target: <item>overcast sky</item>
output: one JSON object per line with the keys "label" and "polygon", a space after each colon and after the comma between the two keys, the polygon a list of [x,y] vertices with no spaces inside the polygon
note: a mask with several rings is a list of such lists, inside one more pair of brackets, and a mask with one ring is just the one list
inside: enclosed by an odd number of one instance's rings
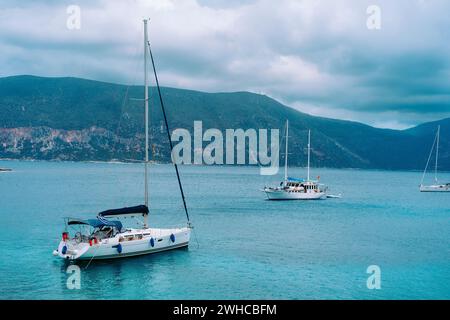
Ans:
{"label": "overcast sky", "polygon": [[[450,1],[446,0],[285,0],[125,0],[121,1],[101,0],[72,0],[20,1],[0,0],[0,76],[27,74],[46,76],[74,76],[119,83],[138,84],[142,82],[142,17],[150,17],[150,36],[162,85],[207,91],[249,91],[266,94],[306,113],[328,117],[355,120],[379,127],[404,128],[428,121],[450,117]],[[381,30],[367,29],[367,7],[374,4],[381,8]],[[80,29],[69,29],[67,7],[72,4],[78,5],[82,11]]]}

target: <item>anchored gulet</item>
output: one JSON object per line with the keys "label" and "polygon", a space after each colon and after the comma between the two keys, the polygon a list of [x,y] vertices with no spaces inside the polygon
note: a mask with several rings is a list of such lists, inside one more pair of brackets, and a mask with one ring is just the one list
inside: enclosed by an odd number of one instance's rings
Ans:
{"label": "anchored gulet", "polygon": [[307,171],[307,179],[301,179],[288,177],[288,149],[289,127],[289,122],[286,120],[285,155],[284,181],[282,181],[278,187],[265,187],[263,190],[266,194],[269,200],[318,200],[327,198],[327,187],[317,181],[311,180],[310,177],[310,143],[311,133],[309,129],[308,134],[308,146],[307,150],[308,154]]}
{"label": "anchored gulet", "polygon": [[[439,183],[437,176],[438,166],[439,150],[440,130],[440,126],[438,126],[437,132],[431,149],[425,169],[422,178],[420,186],[420,191],[423,192],[450,192],[450,183]],[[435,170],[434,169],[435,175],[435,184],[431,185],[425,185],[423,184],[425,177],[434,149],[435,145],[436,147]]]}
{"label": "anchored gulet", "polygon": [[[144,20],[144,77],[145,131],[144,197],[145,205],[107,210],[99,213],[95,219],[80,219],[66,218],[66,228],[62,235],[62,239],[53,255],[69,260],[85,260],[118,258],[148,254],[175,249],[188,246],[192,227],[189,221],[189,216],[181,183],[177,165],[174,165],[187,218],[187,226],[182,228],[162,229],[148,227],[148,166],[149,156],[148,151],[149,143],[148,76],[148,57],[149,53],[153,69],[171,150],[173,148],[170,136],[168,124],[150,44],[148,40],[147,25],[148,20]],[[139,229],[124,228],[119,218],[143,218],[143,227]],[[77,232],[71,238],[67,227],[78,228]]]}

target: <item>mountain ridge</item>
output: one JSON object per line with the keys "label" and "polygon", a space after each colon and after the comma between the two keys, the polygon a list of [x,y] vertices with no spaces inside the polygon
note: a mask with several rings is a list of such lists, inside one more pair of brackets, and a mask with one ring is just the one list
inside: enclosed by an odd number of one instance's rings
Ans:
{"label": "mountain ridge", "polygon": [[[131,86],[73,77],[41,77],[25,75],[0,78],[0,158],[60,160],[106,161],[110,160],[141,159],[143,154],[143,111],[142,102],[129,100],[143,96],[143,86]],[[293,109],[267,96],[244,91],[232,92],[203,92],[194,90],[163,87],[162,90],[171,128],[184,128],[192,131],[194,120],[202,120],[204,129],[211,128],[223,129],[278,128],[282,134],[286,118],[290,120],[290,149],[294,154],[290,158],[291,165],[304,165],[306,158],[305,146],[307,129],[312,129],[313,166],[385,169],[405,169],[420,170],[425,164],[437,125],[442,124],[441,169],[450,170],[450,141],[446,132],[450,132],[450,117],[404,130],[382,129],[352,121],[313,116]],[[166,162],[170,161],[167,139],[163,128],[162,115],[155,88],[150,87],[151,106],[150,115],[151,122],[152,160]]]}

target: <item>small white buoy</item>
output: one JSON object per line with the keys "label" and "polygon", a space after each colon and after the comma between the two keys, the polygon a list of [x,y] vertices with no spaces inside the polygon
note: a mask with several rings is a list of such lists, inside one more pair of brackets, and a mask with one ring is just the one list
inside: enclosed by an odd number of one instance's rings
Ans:
{"label": "small white buoy", "polygon": [[54,256],[57,256],[58,255],[58,251],[56,250],[54,250],[53,253]]}

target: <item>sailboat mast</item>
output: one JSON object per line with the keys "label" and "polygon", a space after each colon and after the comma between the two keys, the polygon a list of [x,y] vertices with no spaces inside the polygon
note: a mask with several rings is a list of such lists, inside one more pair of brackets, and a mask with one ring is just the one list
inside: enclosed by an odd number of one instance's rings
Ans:
{"label": "sailboat mast", "polygon": [[436,152],[435,169],[435,179],[436,183],[438,181],[437,176],[438,161],[439,151],[439,146],[440,130],[440,125],[438,126],[437,137]]}
{"label": "sailboat mast", "polygon": [[307,171],[307,181],[311,180],[310,179],[310,135],[311,131],[309,129],[308,132],[308,154]]}
{"label": "sailboat mast", "polygon": [[[148,92],[148,56],[147,58],[148,52],[147,46],[148,40],[148,36],[147,25],[148,19],[143,19],[144,25],[144,84],[145,98],[144,96],[145,104],[145,167],[145,176],[144,180],[145,188],[145,193],[144,197],[145,201],[145,204],[148,208],[148,167],[149,155],[148,151],[149,147],[149,132],[148,123],[149,119]],[[147,215],[145,215],[144,220],[144,227],[147,227]]]}
{"label": "sailboat mast", "polygon": [[289,128],[289,122],[290,121],[286,120],[286,126],[285,151],[285,166],[284,164],[285,170],[285,184],[287,184],[288,176],[288,146]]}

